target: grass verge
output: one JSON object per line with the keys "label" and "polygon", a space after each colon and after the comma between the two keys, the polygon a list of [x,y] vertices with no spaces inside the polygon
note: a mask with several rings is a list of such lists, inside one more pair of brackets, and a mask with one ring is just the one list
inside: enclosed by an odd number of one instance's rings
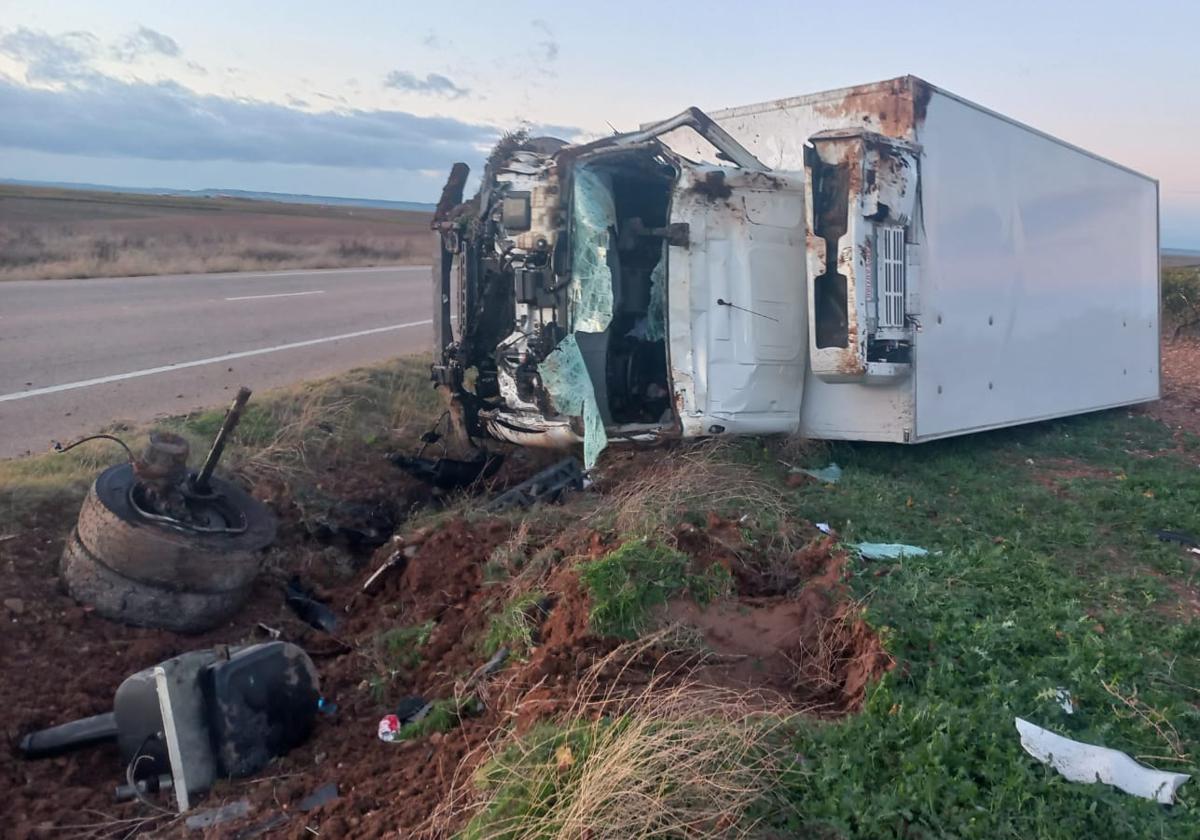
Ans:
{"label": "grass verge", "polygon": [[[223,457],[220,470],[252,482],[266,480],[288,487],[301,505],[319,506],[323,501],[313,476],[318,472],[345,469],[348,464],[380,454],[397,440],[414,439],[417,432],[436,418],[441,406],[427,378],[428,358],[416,354],[373,367],[356,369],[336,377],[255,394]],[[122,450],[113,443],[94,441],[62,454],[52,453],[0,461],[0,517],[20,523],[44,510],[56,512],[78,506],[99,471],[126,458]],[[166,429],[183,435],[191,445],[193,466],[198,464],[223,420],[225,406],[136,426],[118,423],[103,429],[122,438],[138,453],[152,429]]]}
{"label": "grass verge", "polygon": [[[1195,774],[1200,726],[1200,621],[1180,611],[1180,592],[1195,588],[1200,569],[1192,556],[1154,538],[1155,528],[1200,529],[1200,481],[1188,454],[1175,451],[1168,431],[1143,417],[1109,413],[907,448],[860,445],[827,447],[814,461],[831,457],[847,469],[838,485],[810,485],[794,492],[791,501],[803,515],[833,523],[847,538],[915,543],[941,553],[888,565],[859,564],[855,585],[889,650],[903,664],[869,693],[863,713],[833,725],[804,727],[796,745],[804,757],[805,780],[788,792],[799,815],[789,827],[801,831],[820,826],[851,837],[1200,837],[1199,796],[1193,782],[1181,789],[1179,803],[1169,809],[1103,786],[1069,783],[1022,752],[1012,719],[1019,716],[1078,740],[1118,748],[1158,768]],[[1075,714],[1067,714],[1054,700],[1058,688],[1071,692]]]}

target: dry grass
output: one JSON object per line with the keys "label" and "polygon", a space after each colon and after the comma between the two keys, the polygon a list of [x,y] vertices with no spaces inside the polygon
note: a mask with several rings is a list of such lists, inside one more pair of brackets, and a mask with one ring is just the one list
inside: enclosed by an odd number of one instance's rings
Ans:
{"label": "dry grass", "polygon": [[729,838],[755,835],[765,819],[787,808],[777,794],[784,775],[797,772],[785,735],[797,710],[782,704],[772,706],[760,695],[751,696],[680,680],[676,668],[659,674],[637,689],[621,688],[620,672],[666,638],[659,634],[623,647],[596,663],[582,681],[574,704],[557,725],[543,725],[522,736],[509,733],[487,747],[491,757],[467,780],[462,779],[434,820],[434,833],[443,833],[470,817],[461,837],[477,840],[537,838],[611,838],[656,837]]}
{"label": "dry grass", "polygon": [[[252,483],[268,479],[299,493],[314,482],[313,475],[337,468],[347,469],[365,457],[379,457],[378,448],[388,445],[411,445],[421,430],[437,416],[441,403],[427,380],[428,356],[418,354],[314,382],[267,391],[254,396],[222,460],[221,471]],[[127,457],[117,445],[97,440],[62,454],[55,453],[0,461],[0,517],[18,521],[41,509],[75,509],[100,470]],[[113,427],[106,429],[120,437],[136,452],[145,445],[151,429],[168,429],[184,436],[191,446],[193,466],[203,457],[224,415],[225,405],[210,410],[161,420],[137,428]]]}
{"label": "dry grass", "polygon": [[48,279],[242,271],[291,268],[328,268],[426,262],[429,252],[428,214],[370,208],[293,205],[236,199],[133,195],[6,187],[0,192],[0,279]]}
{"label": "dry grass", "polygon": [[770,482],[761,471],[733,460],[733,448],[728,444],[706,442],[682,448],[669,454],[656,464],[619,483],[606,492],[604,501],[592,516],[592,521],[610,521],[617,532],[628,537],[665,537],[676,522],[689,512],[708,511],[740,516],[747,515],[759,521],[783,521],[789,513],[777,486]]}

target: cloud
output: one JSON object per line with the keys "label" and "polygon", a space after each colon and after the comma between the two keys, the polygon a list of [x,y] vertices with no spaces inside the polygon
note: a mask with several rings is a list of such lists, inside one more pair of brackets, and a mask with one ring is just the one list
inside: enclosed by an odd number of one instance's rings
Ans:
{"label": "cloud", "polygon": [[112,55],[119,60],[128,63],[136,61],[146,56],[160,55],[173,58],[181,56],[181,50],[177,42],[168,35],[144,26],[140,26],[136,31],[128,35],[111,48]]}
{"label": "cloud", "polygon": [[466,96],[471,92],[467,89],[459,86],[444,75],[433,73],[427,74],[423,79],[410,72],[398,70],[394,70],[388,74],[384,81],[384,86],[406,91],[426,95],[440,96],[451,99],[455,99]]}
{"label": "cloud", "polygon": [[384,168],[415,170],[445,169],[456,160],[478,161],[499,133],[497,127],[444,117],[424,117],[401,111],[357,110],[311,112],[272,103],[200,94],[174,82],[128,82],[97,75],[87,81],[55,90],[31,87],[0,77],[0,146],[70,155],[174,161],[222,161],[316,165],[351,169]]}
{"label": "cloud", "polygon": [[56,36],[43,32],[22,27],[0,35],[0,53],[25,64],[25,78],[31,82],[58,82],[77,81],[95,77],[97,73],[89,67],[98,52],[99,40],[91,33],[80,31],[67,32]]}
{"label": "cloud", "polygon": [[550,26],[544,20],[536,19],[531,22],[532,26],[542,32],[546,37],[544,40],[537,42],[537,46],[542,50],[542,58],[547,62],[553,62],[557,60],[559,53],[559,45]]}

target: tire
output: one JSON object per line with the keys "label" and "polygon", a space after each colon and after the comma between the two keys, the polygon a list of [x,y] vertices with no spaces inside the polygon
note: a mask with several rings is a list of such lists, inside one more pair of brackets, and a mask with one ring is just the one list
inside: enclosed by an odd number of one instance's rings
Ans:
{"label": "tire", "polygon": [[267,508],[230,483],[213,479],[213,487],[245,517],[246,529],[239,534],[201,534],[179,531],[142,519],[129,503],[129,490],[134,481],[132,468],[125,464],[105,470],[92,486],[83,504],[78,523],[64,552],[60,573],[69,593],[80,602],[93,606],[99,614],[122,623],[187,632],[202,632],[230,618],[244,602],[261,565],[258,551],[274,539],[275,521]]}
{"label": "tire", "polygon": [[91,555],[79,540],[77,532],[73,532],[62,557],[61,573],[68,592],[76,601],[94,608],[96,613],[108,619],[135,626],[162,629],[186,634],[201,633],[220,625],[236,614],[247,598],[250,589],[213,593],[191,592],[161,588],[124,577]]}

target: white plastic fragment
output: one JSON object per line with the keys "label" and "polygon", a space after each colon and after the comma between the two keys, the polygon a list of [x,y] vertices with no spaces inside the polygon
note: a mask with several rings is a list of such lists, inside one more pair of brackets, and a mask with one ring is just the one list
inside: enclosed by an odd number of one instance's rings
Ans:
{"label": "white plastic fragment", "polygon": [[823,522],[818,522],[820,523],[815,523],[815,527],[821,532],[827,535],[833,535],[833,530],[831,526],[827,523]]}
{"label": "white plastic fragment", "polygon": [[1071,694],[1067,689],[1060,688],[1055,690],[1054,699],[1067,714],[1074,714],[1074,706]]}
{"label": "white plastic fragment", "polygon": [[1126,793],[1166,804],[1173,804],[1177,788],[1189,779],[1189,775],[1151,769],[1139,764],[1126,754],[1117,750],[1083,743],[1058,735],[1017,717],[1015,723],[1024,750],[1043,763],[1048,764],[1068,780],[1083,783],[1101,782],[1112,785]]}
{"label": "white plastic fragment", "polygon": [[929,553],[926,549],[911,545],[891,543],[873,543],[864,542],[854,544],[853,548],[866,560],[893,560],[900,559],[906,556],[911,557],[925,556]]}

